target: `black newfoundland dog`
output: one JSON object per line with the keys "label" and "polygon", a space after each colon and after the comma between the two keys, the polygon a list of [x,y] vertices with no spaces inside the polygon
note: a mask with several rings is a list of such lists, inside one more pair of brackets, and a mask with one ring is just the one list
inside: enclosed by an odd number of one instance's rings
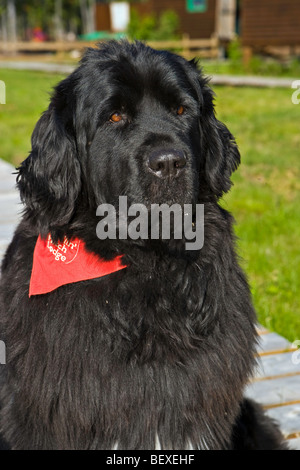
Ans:
{"label": "black newfoundland dog", "polygon": [[[231,188],[230,176],[240,163],[240,156],[232,134],[214,115],[213,93],[195,63],[168,52],[154,50],[144,44],[112,41],[86,52],[78,68],[55,88],[49,107],[41,117],[33,132],[31,153],[19,168],[17,182],[25,208],[24,215],[4,258],[1,281],[1,338],[6,344],[7,364],[1,366],[1,420],[2,448],[28,449],[286,449],[279,430],[255,403],[243,398],[243,390],[255,366],[256,320],[246,279],[238,263],[230,214],[218,205],[218,199]],[[102,204],[118,205],[119,196],[126,196],[129,204],[142,204],[149,209],[152,204],[204,205],[204,245],[200,250],[186,250],[185,239],[134,239],[118,237],[100,240],[96,232],[98,222],[97,207]]]}

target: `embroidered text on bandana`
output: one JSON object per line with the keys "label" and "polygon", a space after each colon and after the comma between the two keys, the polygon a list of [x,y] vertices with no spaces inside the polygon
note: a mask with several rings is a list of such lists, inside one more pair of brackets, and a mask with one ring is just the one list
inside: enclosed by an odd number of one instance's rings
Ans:
{"label": "embroidered text on bandana", "polygon": [[109,261],[104,260],[86,250],[84,242],[79,239],[73,239],[70,241],[65,238],[63,243],[54,244],[49,233],[46,241],[39,236],[36,243],[33,258],[33,264],[29,290],[29,296],[48,293],[63,285],[104,276],[120,270],[126,267],[121,261],[121,255]]}

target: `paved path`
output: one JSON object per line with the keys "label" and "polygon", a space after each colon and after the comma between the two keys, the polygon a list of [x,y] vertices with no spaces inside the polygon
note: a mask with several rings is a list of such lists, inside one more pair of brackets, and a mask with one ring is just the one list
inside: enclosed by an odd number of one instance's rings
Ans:
{"label": "paved path", "polygon": [[22,207],[18,193],[15,188],[16,180],[16,175],[12,174],[15,170],[11,165],[0,159],[0,260],[1,260],[8,244],[11,239],[20,216],[20,214]]}
{"label": "paved path", "polygon": [[[297,78],[278,78],[254,76],[238,76],[218,74],[208,74],[211,78],[211,83],[214,85],[246,86],[263,87],[278,87],[291,88],[293,81],[297,81]],[[76,68],[73,65],[48,63],[29,61],[10,61],[6,60],[4,61],[0,61],[0,68],[6,68],[22,70],[35,70],[44,71],[50,73],[56,73],[69,74]]]}
{"label": "paved path", "polygon": [[0,59],[0,68],[19,70],[33,70],[42,71],[50,73],[57,73],[68,74],[72,72],[76,67],[72,65],[63,64],[47,63],[42,62],[26,61],[6,61],[8,60],[2,61]]}
{"label": "paved path", "polygon": [[[254,379],[247,388],[246,394],[263,404],[268,414],[279,421],[282,430],[293,448],[300,450],[300,352],[284,338],[261,327],[260,332],[260,344],[258,350],[259,364]],[[10,165],[0,160],[0,261],[3,256],[5,249],[13,235],[14,229],[20,217],[21,205],[15,186],[16,175],[11,174],[15,169]]]}

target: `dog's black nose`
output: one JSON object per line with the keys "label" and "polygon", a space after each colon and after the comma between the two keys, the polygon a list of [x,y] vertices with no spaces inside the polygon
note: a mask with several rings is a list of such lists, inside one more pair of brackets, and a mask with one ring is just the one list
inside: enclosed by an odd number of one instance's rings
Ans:
{"label": "dog's black nose", "polygon": [[157,176],[161,178],[176,177],[182,170],[186,164],[186,159],[183,151],[174,149],[160,149],[162,150],[157,150],[151,153],[148,162],[149,169]]}

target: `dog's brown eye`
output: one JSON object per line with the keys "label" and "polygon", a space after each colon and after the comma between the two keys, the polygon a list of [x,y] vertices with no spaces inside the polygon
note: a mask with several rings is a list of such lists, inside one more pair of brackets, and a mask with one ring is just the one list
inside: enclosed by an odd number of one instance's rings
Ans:
{"label": "dog's brown eye", "polygon": [[117,123],[123,120],[123,117],[121,113],[115,112],[117,113],[112,114],[111,118],[110,116],[110,121],[116,123]]}
{"label": "dog's brown eye", "polygon": [[183,114],[185,110],[183,106],[182,105],[178,106],[178,107],[176,111],[177,115],[181,115]]}

